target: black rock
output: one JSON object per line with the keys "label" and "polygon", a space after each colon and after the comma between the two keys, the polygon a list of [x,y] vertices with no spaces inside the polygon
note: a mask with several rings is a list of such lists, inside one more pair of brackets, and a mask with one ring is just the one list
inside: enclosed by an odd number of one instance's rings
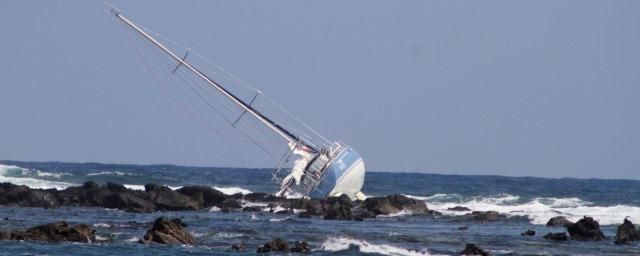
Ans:
{"label": "black rock", "polygon": [[472,210],[466,207],[460,206],[454,206],[456,207],[451,207],[446,210],[455,211],[470,211]]}
{"label": "black rock", "polygon": [[209,208],[213,206],[222,207],[224,202],[228,197],[227,195],[217,190],[210,187],[204,186],[186,186],[176,190],[178,192],[182,194],[186,195],[195,200],[201,203],[203,208]]}
{"label": "black rock", "polygon": [[457,230],[468,230],[468,227],[466,226],[461,226],[463,227],[458,227]]}
{"label": "black rock", "polygon": [[485,222],[490,222],[497,221],[501,219],[506,218],[506,216],[502,215],[499,213],[495,211],[473,211],[473,212],[466,215],[465,216],[469,217],[471,220]]}
{"label": "black rock", "polygon": [[481,248],[475,244],[466,244],[465,248],[461,253],[460,251],[460,255],[479,255],[486,256],[490,255],[489,252],[486,251]]}
{"label": "black rock", "polygon": [[616,236],[615,240],[615,244],[626,244],[631,242],[640,240],[640,235],[635,226],[632,222],[625,218],[624,223],[618,227]]}
{"label": "black rock", "polygon": [[567,230],[572,240],[585,241],[595,241],[604,240],[605,238],[604,234],[600,229],[599,223],[590,217],[585,217],[580,220],[574,224],[567,227]]}
{"label": "black rock", "polygon": [[289,247],[287,242],[284,240],[280,238],[276,238],[266,243],[262,246],[257,248],[257,253],[264,253],[274,251],[281,252],[285,251],[289,251]]}
{"label": "black rock", "polygon": [[312,218],[312,216],[309,212],[305,211],[304,212],[300,212],[298,215],[298,218]]}
{"label": "black rock", "polygon": [[263,207],[259,206],[247,206],[249,207],[245,207],[241,210],[244,212],[261,212],[263,211]]}
{"label": "black rock", "polygon": [[570,221],[563,216],[552,217],[547,223],[546,226],[558,226],[567,227],[574,224],[574,223]]}
{"label": "black rock", "polygon": [[230,248],[229,250],[232,251],[244,251],[245,249],[245,248],[244,244],[240,243],[236,244],[233,244]]}
{"label": "black rock", "polygon": [[364,202],[367,210],[371,211],[378,215],[387,215],[397,213],[403,210],[407,210],[417,215],[428,214],[428,208],[425,202],[420,200],[409,198],[403,195],[388,195],[390,196],[367,198]]}
{"label": "black rock", "polygon": [[535,236],[535,233],[537,233],[533,230],[530,229],[526,231],[522,233],[521,232],[521,236]]}
{"label": "black rock", "polygon": [[303,241],[295,241],[293,247],[291,248],[291,252],[306,253],[307,253],[311,252],[311,248],[309,246],[307,242]]}
{"label": "black rock", "polygon": [[184,223],[178,219],[174,219],[170,221],[164,217],[160,217],[155,220],[151,229],[149,229],[142,239],[138,242],[143,243],[155,242],[154,243],[173,245],[182,244],[192,245],[196,242],[192,235],[183,229]]}
{"label": "black rock", "polygon": [[565,232],[561,232],[563,233],[548,233],[542,237],[547,240],[558,241],[565,241],[569,239],[569,238]]}
{"label": "black rock", "polygon": [[0,239],[23,240],[48,241],[60,242],[61,241],[75,242],[88,243],[95,242],[95,230],[90,229],[88,225],[80,224],[72,227],[63,221],[51,223],[34,227],[23,231],[14,231],[10,233],[4,233],[0,235]]}

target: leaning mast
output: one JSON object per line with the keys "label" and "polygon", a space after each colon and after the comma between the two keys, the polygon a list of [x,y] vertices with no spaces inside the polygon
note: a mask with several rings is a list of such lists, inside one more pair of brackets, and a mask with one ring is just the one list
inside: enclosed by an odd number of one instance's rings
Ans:
{"label": "leaning mast", "polygon": [[320,150],[318,150],[304,141],[299,137],[295,135],[259,112],[251,106],[243,101],[209,77],[197,69],[185,60],[179,57],[174,53],[148,34],[127,18],[122,15],[119,11],[112,9],[111,11],[114,15],[157,47],[163,51],[180,64],[185,66],[190,71],[206,82],[208,84],[216,89],[233,102],[239,106],[245,111],[251,114],[290,143],[299,144],[299,143],[317,152]]}

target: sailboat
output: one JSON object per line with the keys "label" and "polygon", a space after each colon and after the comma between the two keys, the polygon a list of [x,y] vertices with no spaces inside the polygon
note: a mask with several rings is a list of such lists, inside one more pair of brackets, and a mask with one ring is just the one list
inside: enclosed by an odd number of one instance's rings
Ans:
{"label": "sailboat", "polygon": [[207,74],[196,65],[190,62],[187,57],[188,53],[180,57],[157,39],[152,36],[149,30],[135,23],[113,7],[111,12],[130,29],[148,43],[164,54],[176,67],[171,71],[182,70],[189,74],[197,80],[206,84],[241,112],[239,116],[234,122],[229,122],[233,125],[246,115],[253,117],[258,122],[283,140],[286,150],[274,169],[272,179],[280,185],[279,191],[275,192],[276,196],[298,195],[311,198],[322,198],[342,195],[346,195],[353,199],[364,199],[365,197],[361,190],[363,186],[365,177],[365,164],[360,154],[354,149],[348,145],[338,141],[330,141],[325,139],[324,143],[313,142],[306,136],[299,134],[264,114],[252,104],[259,94],[257,94],[249,101],[244,100]]}

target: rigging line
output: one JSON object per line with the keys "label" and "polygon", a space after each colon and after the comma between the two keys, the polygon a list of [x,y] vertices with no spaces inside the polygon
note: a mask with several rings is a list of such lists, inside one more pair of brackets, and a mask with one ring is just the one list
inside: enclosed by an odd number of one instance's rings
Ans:
{"label": "rigging line", "polygon": [[[178,72],[179,74],[178,78],[180,78],[184,83],[188,85],[192,92],[198,96],[207,106],[212,109],[226,121],[226,122],[231,124],[230,120],[226,117],[214,106],[204,97],[186,80],[185,76],[185,74],[183,73]],[[254,140],[256,142],[260,144],[281,144],[272,141],[262,142]],[[191,76],[186,76],[186,77],[190,77]],[[200,85],[199,87],[202,89]]]}
{"label": "rigging line", "polygon": [[[267,149],[250,136],[240,129],[235,129],[238,131],[253,143],[266,153],[275,159],[279,158],[278,157],[274,155]],[[219,112],[218,113],[230,122],[226,117]],[[158,60],[159,59],[155,58],[157,56],[152,55],[157,62]],[[165,58],[165,65],[167,61],[171,62],[169,61],[171,60],[166,60]],[[146,44],[143,44],[147,47],[151,47]],[[214,109],[217,113],[217,111],[214,107]],[[164,56],[166,55],[162,55],[160,56]],[[168,65],[172,65],[171,63]],[[169,78],[172,79],[173,82],[173,78]],[[192,89],[194,89],[190,87],[192,86],[189,87]],[[198,95],[201,97],[199,94]]]}
{"label": "rigging line", "polygon": [[301,124],[307,129],[323,140],[330,145],[331,142],[314,129],[308,125],[296,116],[291,113],[268,96],[262,93],[262,91],[254,87],[247,82],[239,78],[226,70],[212,61],[211,61],[200,54],[196,51],[167,37],[144,26],[137,25],[148,32],[153,34],[163,39],[168,42],[185,49],[191,52],[196,56],[200,58],[214,67],[221,71],[239,84],[258,93],[262,95],[272,104],[288,115],[290,117],[297,122]]}
{"label": "rigging line", "polygon": [[[260,143],[250,136],[245,132],[243,130],[233,126],[230,120],[217,110],[216,108],[209,104],[209,102],[204,99],[200,94],[196,92],[197,95],[208,105],[213,109],[233,127],[240,133],[261,149],[263,151],[272,157],[277,159],[278,158],[267,149],[261,144],[268,144],[266,143]],[[270,144],[280,144],[278,143],[273,143],[273,142]],[[191,75],[186,77],[191,78]]]}
{"label": "rigging line", "polygon": [[[202,83],[194,82],[194,78],[190,76],[185,76],[193,82],[199,85],[200,89],[204,91],[214,98],[216,100],[215,95],[211,95],[211,91],[207,90],[210,87],[204,87],[203,89]],[[236,127],[235,127],[233,122],[232,121],[217,110],[216,111],[215,107],[210,105],[211,109],[212,108],[219,114],[233,127],[237,129],[240,129]],[[218,103],[229,110],[229,112],[234,112],[222,103],[218,101]],[[260,128],[254,123],[251,123],[252,127],[258,129]],[[198,94],[201,98],[206,103],[209,105],[209,102],[202,97],[202,96]],[[272,144],[281,144],[281,143],[273,141],[268,141]],[[270,138],[266,136],[264,136],[268,139]]]}
{"label": "rigging line", "polygon": [[[162,80],[157,77],[153,72],[149,65],[144,59],[138,48],[135,44],[128,30],[124,27],[122,27],[136,53],[154,79],[160,84],[163,90],[179,107],[182,110],[194,119],[198,121],[204,125],[201,120],[200,120],[184,107],[176,98],[171,95]],[[245,165],[249,163],[236,151],[218,130],[214,128],[215,129],[211,129],[218,134],[222,139],[225,144],[229,147],[233,154],[235,154]]]}

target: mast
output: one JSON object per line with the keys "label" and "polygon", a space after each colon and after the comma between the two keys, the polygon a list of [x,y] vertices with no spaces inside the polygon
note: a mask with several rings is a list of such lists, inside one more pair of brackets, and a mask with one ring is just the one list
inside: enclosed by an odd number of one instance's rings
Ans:
{"label": "mast", "polygon": [[306,142],[299,137],[284,128],[258,111],[248,104],[233,94],[222,86],[190,64],[186,60],[179,57],[174,53],[148,34],[127,18],[121,15],[119,11],[112,9],[111,11],[114,15],[157,47],[163,51],[180,64],[185,66],[189,70],[203,80],[208,84],[216,89],[244,110],[252,115],[289,142],[296,144],[301,144],[317,152],[320,152],[316,148]]}

